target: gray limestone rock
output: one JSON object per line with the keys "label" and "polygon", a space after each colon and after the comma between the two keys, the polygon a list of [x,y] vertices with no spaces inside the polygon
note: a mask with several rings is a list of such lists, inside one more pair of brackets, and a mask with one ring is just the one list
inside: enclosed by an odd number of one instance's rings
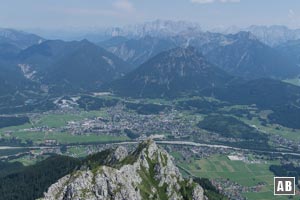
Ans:
{"label": "gray limestone rock", "polygon": [[124,147],[120,147],[115,150],[112,159],[120,161],[114,167],[100,166],[94,169],[82,170],[77,171],[62,178],[52,185],[44,195],[43,200],[128,200],[159,199],[182,200],[185,198],[181,192],[181,187],[188,187],[192,188],[192,194],[189,195],[194,200],[204,200],[203,190],[200,186],[192,181],[185,181],[182,177],[178,169],[173,162],[173,158],[164,150],[158,147],[155,142],[149,140],[141,143],[135,151],[129,154]]}

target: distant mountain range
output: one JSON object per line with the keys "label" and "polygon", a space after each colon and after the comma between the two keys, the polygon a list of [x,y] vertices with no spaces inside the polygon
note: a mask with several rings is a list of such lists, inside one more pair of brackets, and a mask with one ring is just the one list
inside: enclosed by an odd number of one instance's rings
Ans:
{"label": "distant mountain range", "polygon": [[86,40],[67,42],[59,40],[45,40],[38,36],[18,31],[3,29],[1,38],[7,38],[0,45],[0,92],[7,100],[9,95],[16,100],[16,94],[25,98],[33,94],[55,95],[84,93],[110,90],[119,95],[135,97],[154,97],[171,98],[186,95],[202,95],[204,91],[209,91],[206,95],[216,95],[216,97],[227,101],[220,92],[227,88],[233,91],[237,88],[248,87],[239,83],[249,80],[266,80],[277,79],[278,82],[260,82],[261,84],[272,85],[272,91],[281,91],[280,87],[287,85],[279,80],[297,77],[300,73],[298,49],[299,41],[291,41],[272,47],[265,44],[252,34],[248,32],[239,32],[235,34],[228,34],[203,32],[199,26],[182,22],[162,21],[156,21],[146,24],[132,27],[127,30],[116,33],[108,40],[95,44]]}
{"label": "distant mountain range", "polygon": [[35,44],[37,44],[43,42],[44,40],[46,40],[41,37],[34,34],[28,33],[22,31],[18,31],[13,29],[8,29],[0,28],[0,44],[6,43],[14,45],[19,48],[22,49],[24,49]]}
{"label": "distant mountain range", "polygon": [[122,27],[109,28],[98,35],[106,35],[106,37],[114,37],[119,36],[131,38],[141,38],[146,36],[159,37],[171,37],[181,35],[185,33],[198,32],[207,32],[227,34],[235,34],[241,31],[250,32],[258,39],[262,42],[272,47],[273,47],[291,40],[296,40],[300,39],[300,29],[291,29],[287,27],[282,25],[262,26],[254,25],[244,28],[234,27],[236,26],[225,28],[216,28],[208,30],[203,29],[200,25],[196,23],[192,23],[184,21],[158,20],[155,21],[143,23],[140,24]]}
{"label": "distant mountain range", "polygon": [[136,38],[148,36],[157,37],[167,37],[174,36],[180,34],[180,33],[188,30],[192,31],[196,30],[200,31],[202,27],[196,23],[194,23],[183,21],[161,20],[154,20],[156,21],[152,21],[139,24],[126,26],[124,27],[120,27],[110,28],[106,30],[106,34],[111,36],[114,37],[119,36],[128,37],[132,37]]}
{"label": "distant mountain range", "polygon": [[222,86],[232,79],[232,77],[222,70],[209,63],[196,49],[191,47],[187,48],[177,48],[163,52],[155,56],[135,70],[129,73],[120,79],[112,82],[110,86],[114,92],[121,95],[139,97],[174,97],[191,93],[197,93],[206,88]]}
{"label": "distant mountain range", "polygon": [[280,25],[266,26],[259,26],[253,25],[246,28],[239,28],[235,27],[224,29],[226,30],[214,30],[220,32],[227,34],[234,34],[239,32],[242,31],[250,32],[262,42],[270,46],[276,46],[283,43],[286,43],[287,41],[300,39],[300,29],[289,29],[288,27]]}
{"label": "distant mountain range", "polygon": [[40,82],[56,92],[60,91],[62,92],[95,90],[98,88],[104,83],[111,81],[116,78],[120,77],[125,73],[131,70],[131,66],[114,55],[95,45],[85,40],[78,42],[65,42],[57,40],[55,41],[46,41],[38,45],[35,45],[21,52],[18,57],[18,66],[22,69],[24,76],[31,80]]}
{"label": "distant mountain range", "polygon": [[132,66],[111,53],[108,52],[96,45],[85,40],[77,42],[66,42],[58,40],[50,40],[32,46],[23,50],[11,44],[0,44],[0,80],[1,84],[0,88],[1,96],[12,95],[12,99],[18,93],[43,93],[55,95],[70,93],[87,92],[96,91],[104,84],[122,76],[131,70]]}
{"label": "distant mountain range", "polygon": [[40,43],[44,41],[44,39],[36,35],[17,30],[0,28],[0,88],[0,93],[5,96],[6,95],[12,95],[18,92],[23,91],[27,89],[32,89],[35,84],[25,78],[22,73],[17,66],[17,59],[19,53],[24,49],[30,46]]}
{"label": "distant mountain range", "polygon": [[268,46],[261,42],[254,36],[248,32],[240,32],[233,35],[227,35],[227,39],[225,43],[222,43],[206,53],[205,54],[208,60],[221,68],[231,74],[247,79],[253,79],[266,77],[273,78],[278,78],[282,79],[290,77],[294,77],[296,74],[300,74],[300,68],[287,56]]}
{"label": "distant mountain range", "polygon": [[[86,30],[82,30],[79,28],[74,28],[66,30],[31,30],[48,38],[53,39],[76,40],[88,39],[88,40],[96,43],[115,37],[124,37],[132,39],[142,38],[147,36],[156,37],[171,37],[181,35],[184,33],[198,32],[207,32],[227,34],[235,34],[241,31],[250,32],[263,43],[273,47],[291,40],[295,40],[300,39],[300,29],[292,29],[282,25],[274,25],[270,26],[254,25],[248,27],[242,28],[236,26],[221,28],[203,29],[200,24],[183,21],[162,20],[158,19],[153,21],[120,27],[98,28],[93,28]],[[10,29],[0,29],[0,39],[3,36],[13,38],[11,37],[19,36],[18,34],[30,36],[23,32]],[[29,46],[35,41],[36,35],[29,40],[24,44],[22,44],[23,48]],[[42,38],[37,38],[38,42]]]}
{"label": "distant mountain range", "polygon": [[138,66],[146,61],[150,58],[154,56],[163,51],[171,49],[176,47],[176,44],[171,40],[164,38],[154,37],[150,36],[146,36],[141,38],[131,39],[126,39],[128,38],[117,36],[119,37],[114,37],[106,41],[99,43],[99,45],[105,48],[112,53],[135,66]]}
{"label": "distant mountain range", "polygon": [[163,51],[178,47],[184,48],[188,46],[192,46],[198,49],[205,56],[208,61],[221,68],[225,71],[233,75],[248,79],[252,79],[264,77],[275,78],[290,78],[300,73],[300,69],[295,61],[291,60],[287,55],[281,53],[275,49],[259,41],[255,36],[248,32],[240,32],[236,34],[223,35],[223,34],[204,32],[195,32],[186,32],[176,36],[167,38],[165,37],[152,37],[148,36],[136,39],[130,39],[123,37],[114,37],[107,41],[100,43],[100,46],[111,52],[130,63],[136,67]]}
{"label": "distant mountain range", "polygon": [[181,35],[191,35],[191,33],[195,33],[199,35],[208,32],[214,33],[229,34],[235,34],[242,31],[249,32],[262,42],[272,47],[273,47],[291,40],[295,40],[300,39],[300,29],[291,29],[285,26],[281,25],[263,26],[253,25],[245,28],[241,28],[234,26],[226,28],[222,28],[204,29],[200,25],[196,23],[192,23],[185,21],[158,20],[157,20],[153,21],[132,25],[121,27],[114,27],[99,31],[94,31],[93,33],[87,34],[86,33],[84,37],[94,42],[99,42],[112,37],[125,37],[131,39],[135,39],[142,38],[147,36],[156,37],[163,38],[161,37],[167,38],[176,36]]}

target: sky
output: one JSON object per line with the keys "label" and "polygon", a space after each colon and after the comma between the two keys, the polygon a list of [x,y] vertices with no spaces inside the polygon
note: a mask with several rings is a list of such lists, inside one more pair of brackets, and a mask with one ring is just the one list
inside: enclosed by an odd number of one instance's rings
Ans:
{"label": "sky", "polygon": [[0,27],[26,29],[85,29],[127,25],[160,19],[177,20],[182,20],[200,23],[201,27],[208,28],[228,27],[232,26],[245,27],[251,25],[285,25],[291,28],[300,28],[300,0],[0,0]]}

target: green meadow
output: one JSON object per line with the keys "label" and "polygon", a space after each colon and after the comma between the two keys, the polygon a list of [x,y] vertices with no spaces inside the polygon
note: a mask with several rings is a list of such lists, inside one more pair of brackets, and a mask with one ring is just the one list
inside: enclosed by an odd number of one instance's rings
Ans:
{"label": "green meadow", "polygon": [[[285,197],[273,196],[273,181],[274,175],[269,169],[270,164],[279,164],[274,161],[264,161],[261,163],[256,163],[252,164],[241,161],[231,161],[227,156],[221,155],[214,155],[210,157],[202,159],[192,159],[191,163],[180,162],[179,166],[183,168],[189,172],[194,176],[199,177],[204,177],[210,179],[215,179],[219,178],[228,179],[233,182],[235,182],[243,186],[249,187],[258,185],[260,183],[266,183],[259,192],[247,192],[242,195],[252,200],[259,200],[282,199],[288,199]],[[174,154],[176,158],[180,155]]]}

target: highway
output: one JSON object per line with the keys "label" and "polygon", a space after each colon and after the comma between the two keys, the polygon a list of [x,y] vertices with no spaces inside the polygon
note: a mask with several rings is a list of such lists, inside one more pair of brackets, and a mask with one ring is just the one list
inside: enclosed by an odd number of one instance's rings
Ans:
{"label": "highway", "polygon": [[[253,150],[255,149],[240,148],[224,145],[208,144],[204,143],[200,143],[189,141],[178,141],[160,140],[156,140],[158,141],[154,141],[158,144],[178,145],[188,146],[203,147],[219,148],[226,149],[230,149],[234,150],[241,151],[245,150],[250,151],[262,153],[278,154],[285,155],[289,155],[300,156],[300,153],[277,151]],[[43,149],[52,148],[56,148],[59,146],[44,146],[24,147],[20,147],[4,146],[0,146],[0,150],[11,149],[25,148],[32,149]],[[132,144],[136,144],[142,142],[140,141],[127,141],[123,142],[119,142],[101,143],[102,144],[114,144],[119,145]],[[67,146],[87,146],[92,144],[88,144],[86,145],[82,144],[78,145],[75,144]],[[93,144],[91,145],[95,145],[97,144]]]}

